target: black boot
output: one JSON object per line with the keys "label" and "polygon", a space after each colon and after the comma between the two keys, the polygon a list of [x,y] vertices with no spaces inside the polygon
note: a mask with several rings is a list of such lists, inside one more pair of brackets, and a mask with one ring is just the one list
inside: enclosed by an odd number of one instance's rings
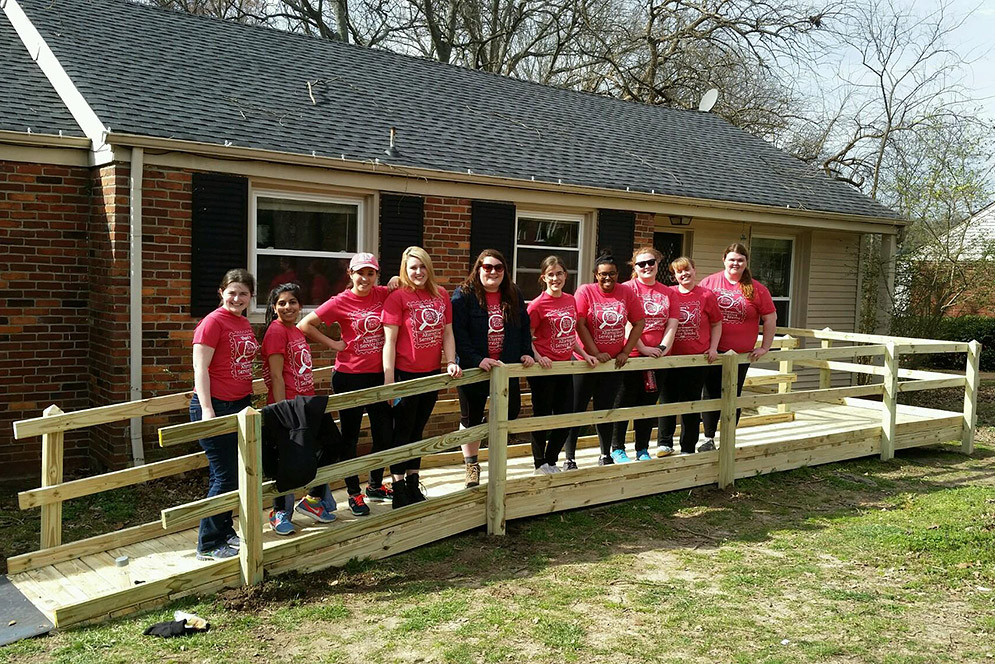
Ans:
{"label": "black boot", "polygon": [[392,486],[393,490],[391,498],[391,503],[392,509],[397,509],[413,503],[412,502],[405,480],[394,481]]}
{"label": "black boot", "polygon": [[419,475],[417,474],[407,475],[405,482],[410,503],[418,503],[426,500],[426,498],[422,492],[419,485]]}

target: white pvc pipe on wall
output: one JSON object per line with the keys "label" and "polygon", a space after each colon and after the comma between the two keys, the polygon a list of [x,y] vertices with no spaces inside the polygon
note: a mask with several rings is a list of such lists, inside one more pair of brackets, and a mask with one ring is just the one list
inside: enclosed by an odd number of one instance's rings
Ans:
{"label": "white pvc pipe on wall", "polygon": [[[142,185],[144,166],[144,152],[142,148],[132,148],[129,184],[129,263],[130,267],[129,280],[129,343],[130,355],[129,366],[130,400],[134,401],[142,399],[142,231]],[[144,465],[145,461],[142,433],[142,419],[139,417],[130,419],[131,445],[134,466]]]}

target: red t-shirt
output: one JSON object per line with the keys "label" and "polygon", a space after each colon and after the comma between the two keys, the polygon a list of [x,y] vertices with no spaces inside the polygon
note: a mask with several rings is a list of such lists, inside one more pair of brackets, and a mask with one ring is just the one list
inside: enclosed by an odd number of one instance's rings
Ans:
{"label": "red t-shirt", "polygon": [[341,327],[342,341],[346,343],[346,348],[336,354],[335,370],[350,374],[379,373],[383,372],[382,353],[384,342],[384,334],[381,319],[384,304],[389,294],[389,288],[377,286],[367,296],[361,297],[347,290],[323,303],[315,312],[327,326],[337,322]]}
{"label": "red t-shirt", "polygon": [[751,352],[756,346],[760,317],[775,311],[775,307],[768,289],[755,281],[753,283],[754,291],[752,300],[747,299],[742,293],[741,284],[728,281],[723,272],[718,272],[703,279],[698,285],[715,293],[718,306],[722,316],[722,333],[718,348],[721,353],[731,349],[738,353]]}
{"label": "red t-shirt", "polygon": [[439,296],[433,297],[425,290],[410,291],[400,287],[389,295],[383,305],[382,323],[386,325],[394,325],[399,327],[396,347],[395,368],[412,373],[423,373],[440,370],[445,326],[452,323],[452,306],[447,292],[439,287]]}
{"label": "red t-shirt", "polygon": [[678,326],[671,355],[681,355],[702,354],[709,350],[711,339],[711,325],[722,320],[714,294],[709,290],[698,285],[688,293],[682,293],[677,286],[671,287],[671,304],[678,319]]}
{"label": "red t-shirt", "polygon": [[[662,343],[668,320],[676,317],[676,313],[671,306],[671,289],[658,281],[651,286],[646,285],[634,278],[623,285],[633,290],[638,299],[641,303],[645,318],[645,326],[640,340],[646,345],[652,347],[657,347]],[[640,355],[638,349],[634,348],[630,356],[634,357]]]}
{"label": "red t-shirt", "polygon": [[272,385],[272,378],[268,360],[270,356],[275,354],[284,356],[284,360],[282,373],[285,387],[285,399],[293,399],[298,395],[311,396],[315,394],[312,369],[313,365],[310,347],[304,334],[294,326],[287,326],[279,320],[275,320],[270,323],[264,336],[262,345],[263,367],[263,377],[268,389],[267,403],[275,403]]}
{"label": "red t-shirt", "polygon": [[500,292],[491,293],[486,291],[485,296],[487,306],[488,322],[488,333],[487,337],[488,349],[488,356],[492,359],[500,359],[504,341],[504,316],[501,307]]}
{"label": "red t-shirt", "polygon": [[209,366],[209,375],[211,382],[211,397],[226,401],[234,401],[250,395],[252,391],[252,362],[259,349],[259,345],[252,331],[251,325],[246,317],[233,314],[221,306],[200,321],[194,333],[193,344],[202,344],[215,350]]}
{"label": "red t-shirt", "polygon": [[572,351],[576,341],[576,329],[577,311],[575,298],[567,293],[562,293],[560,297],[553,297],[545,291],[527,305],[534,338],[533,346],[539,353],[553,361],[565,361],[571,359]]}
{"label": "red t-shirt", "polygon": [[626,342],[626,321],[633,323],[643,320],[644,316],[642,305],[631,289],[617,285],[610,294],[603,293],[598,284],[583,284],[578,290],[575,296],[578,318],[586,321],[598,352],[605,352],[613,356],[617,355],[624,347]]}

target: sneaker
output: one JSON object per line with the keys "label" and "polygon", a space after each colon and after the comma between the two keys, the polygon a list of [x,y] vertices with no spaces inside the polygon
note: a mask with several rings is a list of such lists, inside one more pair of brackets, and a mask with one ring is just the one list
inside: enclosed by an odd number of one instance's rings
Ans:
{"label": "sneaker", "polygon": [[465,484],[466,488],[474,487],[480,485],[480,467],[479,463],[467,463],[465,466]]}
{"label": "sneaker", "polygon": [[553,474],[560,471],[554,469],[547,463],[543,463],[541,466],[535,469],[533,475],[537,476]]}
{"label": "sneaker", "polygon": [[294,511],[311,518],[316,522],[321,523],[329,523],[335,520],[335,516],[326,510],[320,499],[315,499],[309,496],[304,496],[297,504]]}
{"label": "sneaker", "polygon": [[392,509],[397,509],[408,505],[412,503],[410,496],[407,489],[407,483],[403,481],[393,483],[393,489],[391,499],[391,505]]}
{"label": "sneaker", "polygon": [[614,464],[621,464],[628,463],[631,461],[628,457],[624,449],[614,449],[611,453],[611,458]]}
{"label": "sneaker", "polygon": [[366,505],[364,498],[362,494],[357,494],[349,496],[348,503],[351,513],[356,516],[366,516],[370,514],[370,509],[368,505]]}
{"label": "sneaker", "polygon": [[674,451],[673,447],[669,446],[658,446],[656,454],[657,458],[661,458],[672,455]]}
{"label": "sneaker", "polygon": [[288,513],[283,510],[274,510],[270,512],[269,522],[274,533],[283,536],[287,536],[295,533],[295,528]]}
{"label": "sneaker", "polygon": [[697,447],[696,452],[704,452],[715,451],[716,447],[714,439],[706,439],[702,444]]}
{"label": "sneaker", "polygon": [[636,461],[642,461],[651,460],[651,457],[647,449],[637,450],[636,457]]}
{"label": "sneaker", "polygon": [[577,462],[573,459],[565,459],[563,471],[573,471],[578,470]]}
{"label": "sneaker", "polygon": [[393,492],[392,487],[382,484],[377,487],[370,485],[366,486],[365,493],[366,497],[369,501],[379,503],[386,502],[392,499]]}
{"label": "sneaker", "polygon": [[563,471],[555,464],[548,464],[550,471],[551,474],[555,474]]}
{"label": "sneaker", "polygon": [[413,474],[411,475],[407,475],[405,482],[409,496],[410,503],[417,503],[427,500],[421,489],[418,474]]}
{"label": "sneaker", "polygon": [[612,456],[600,456],[598,462],[598,466],[603,466],[614,465],[614,461]]}
{"label": "sneaker", "polygon": [[334,517],[331,513],[337,511],[337,503],[333,495],[333,493],[329,485],[325,483],[323,490],[323,495],[320,501],[322,506],[328,514]]}
{"label": "sneaker", "polygon": [[203,561],[210,561],[228,559],[239,555],[239,551],[225,544],[215,549],[207,552],[202,552],[198,551],[196,555],[196,559]]}
{"label": "sneaker", "polygon": [[227,540],[227,544],[231,547],[237,549],[240,547],[241,542],[240,537],[236,534],[232,534]]}

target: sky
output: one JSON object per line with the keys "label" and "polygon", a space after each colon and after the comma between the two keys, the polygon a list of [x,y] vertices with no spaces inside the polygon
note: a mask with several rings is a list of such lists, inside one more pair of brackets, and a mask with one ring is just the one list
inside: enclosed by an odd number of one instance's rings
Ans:
{"label": "sky", "polygon": [[[963,58],[976,61],[972,63],[965,83],[974,87],[976,97],[984,98],[983,103],[986,115],[995,121],[995,0],[952,0],[950,10],[959,16],[966,16],[973,8],[974,12],[957,31],[958,41],[952,45]],[[917,0],[915,4],[918,9],[937,4],[935,0]]]}

